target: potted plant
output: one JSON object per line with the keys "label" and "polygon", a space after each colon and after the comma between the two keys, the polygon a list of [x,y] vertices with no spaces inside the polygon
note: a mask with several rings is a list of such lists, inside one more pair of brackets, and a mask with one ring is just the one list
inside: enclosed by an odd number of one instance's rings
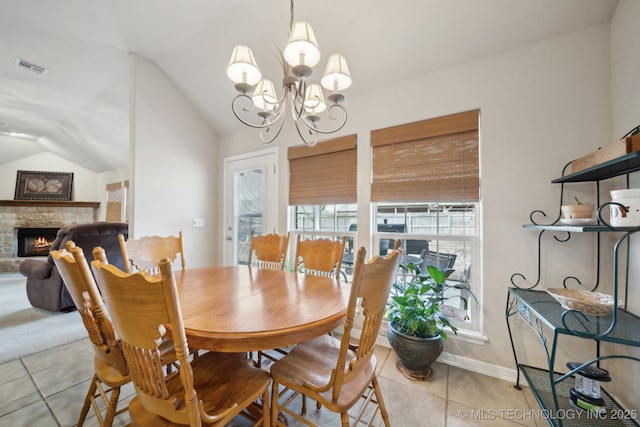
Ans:
{"label": "potted plant", "polygon": [[[442,352],[444,342],[447,338],[445,327],[457,334],[457,329],[450,320],[441,310],[448,297],[445,296],[445,290],[452,288],[469,290],[467,284],[449,284],[446,280],[454,270],[442,271],[435,266],[427,266],[428,275],[421,275],[414,265],[410,263],[407,268],[414,274],[413,279],[406,283],[393,285],[392,293],[385,312],[388,318],[388,339],[398,358],[397,367],[406,376],[411,379],[422,380],[430,378],[433,373],[431,365],[439,356]],[[460,295],[466,307],[466,298]]]}

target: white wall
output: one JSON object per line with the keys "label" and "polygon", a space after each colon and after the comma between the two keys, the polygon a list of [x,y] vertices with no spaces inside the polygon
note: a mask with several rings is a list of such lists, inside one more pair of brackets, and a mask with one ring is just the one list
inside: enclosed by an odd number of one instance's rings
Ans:
{"label": "white wall", "polygon": [[72,199],[78,201],[101,202],[98,217],[98,221],[104,221],[106,214],[106,184],[114,182],[129,180],[129,168],[123,168],[100,173],[96,173],[51,153],[45,152],[4,164],[0,166],[0,200],[14,200],[17,170],[43,171],[74,172],[74,177]]}
{"label": "white wall", "polygon": [[[637,22],[640,17],[640,2],[633,0],[621,0],[615,12],[611,25],[611,51],[612,77],[611,81],[612,93],[613,131],[612,138],[617,139],[640,124],[640,55],[638,55],[638,42],[640,38],[640,27]],[[640,409],[640,385],[637,380],[640,376],[640,363],[626,360],[615,360],[605,364],[614,380],[611,387],[607,386],[607,390],[612,392],[629,408]],[[640,255],[640,245],[637,237],[633,237],[631,248],[633,260],[630,264],[630,294],[629,305],[636,314],[640,313],[640,289],[637,284],[640,277],[640,264],[636,261]],[[604,354],[627,354],[640,359],[640,348],[630,348],[621,346],[609,345],[604,347]],[[633,173],[631,177],[631,188],[640,188],[640,173]]]}
{"label": "white wall", "polygon": [[60,157],[47,152],[43,152],[32,156],[4,164],[0,166],[0,200],[14,200],[16,179],[18,170],[39,171],[70,172],[74,174],[72,199],[76,201],[88,201],[93,202],[102,200],[98,197],[97,178],[98,174]]}
{"label": "white wall", "polygon": [[[539,208],[548,215],[548,224],[555,219],[559,205],[560,186],[550,184],[551,180],[560,176],[566,163],[591,151],[609,140],[611,125],[610,110],[609,27],[599,27],[565,37],[483,60],[457,73],[441,73],[440,80],[449,82],[450,88],[433,81],[432,91],[443,88],[431,96],[437,100],[449,98],[454,105],[457,99],[481,109],[481,187],[483,209],[482,230],[482,273],[483,331],[490,340],[482,347],[458,341],[447,343],[446,351],[476,360],[506,367],[513,367],[504,313],[507,289],[512,273],[523,273],[531,283],[536,280],[537,232],[522,230],[521,225],[529,222],[529,213]],[[575,236],[566,244],[558,244],[547,234],[543,248],[541,288],[562,286],[562,278],[574,274],[586,283],[594,281],[592,236]],[[544,363],[542,348],[537,338],[527,327],[516,321],[514,334],[521,362]],[[581,348],[589,348],[585,342],[568,339],[557,358],[559,368]],[[574,186],[567,189],[566,201],[576,194],[582,199],[595,201],[594,193],[581,194]]]}
{"label": "white wall", "polygon": [[[369,93],[351,96],[348,92],[345,106],[349,112],[349,121],[340,135],[356,133],[358,137],[358,167],[359,243],[369,246],[370,224],[370,131],[377,129],[477,108],[481,109],[482,253],[482,285],[483,333],[489,339],[484,346],[450,338],[445,347],[445,351],[484,367],[492,374],[514,376],[515,372],[505,321],[505,306],[511,274],[519,272],[535,280],[537,233],[521,229],[532,210],[542,209],[552,218],[559,208],[559,187],[549,182],[559,177],[565,164],[610,141],[612,124],[610,83],[609,26],[603,26],[428,75]],[[593,250],[586,242],[575,238],[563,245],[548,244],[543,260],[543,287],[560,286],[565,275],[576,274],[586,281],[593,280],[591,265]],[[261,146],[255,131],[249,131],[221,136],[220,157],[256,150]],[[527,327],[519,325],[517,329],[518,347],[526,358],[536,362],[544,361],[540,344]],[[288,166],[286,162],[286,149],[282,148],[280,169],[281,223],[286,224],[286,200],[288,196]],[[293,124],[287,122],[288,133],[280,136],[276,143],[283,147],[300,144],[291,129]],[[586,187],[579,185],[571,190],[581,198],[595,198]],[[588,343],[569,340],[573,351]],[[559,355],[562,364],[576,353]],[[357,90],[358,76],[354,75],[353,91]]]}
{"label": "white wall", "polygon": [[[141,57],[132,55],[133,69],[131,119],[132,178],[130,182],[131,190],[130,237],[149,235],[177,235],[178,231],[183,231],[186,258],[188,267],[197,267],[213,264],[216,257],[216,239],[220,234],[215,231],[217,218],[215,209],[220,189],[215,171],[217,162],[216,151],[217,139],[211,128],[156,65]],[[193,217],[205,218],[205,228],[192,228]]]}

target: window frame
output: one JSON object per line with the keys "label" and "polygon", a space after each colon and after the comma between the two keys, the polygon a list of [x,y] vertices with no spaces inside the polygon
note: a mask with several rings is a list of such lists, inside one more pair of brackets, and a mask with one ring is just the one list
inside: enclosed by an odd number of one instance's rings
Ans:
{"label": "window frame", "polygon": [[[474,234],[450,234],[426,233],[404,232],[378,232],[378,206],[382,204],[388,205],[390,202],[371,203],[372,209],[372,222],[374,231],[372,233],[372,248],[378,248],[381,240],[392,239],[401,239],[403,251],[406,246],[406,240],[442,241],[447,242],[468,242],[470,250],[469,257],[469,269],[472,273],[468,280],[470,290],[476,296],[477,301],[472,297],[468,299],[470,321],[451,319],[452,323],[459,329],[458,334],[462,335],[467,334],[476,335],[481,331],[482,317],[480,298],[481,294],[480,247],[480,214],[481,206],[480,202],[468,202],[474,206]],[[415,204],[411,202],[405,202],[404,206]],[[391,204],[401,205],[401,202],[391,202]],[[436,202],[441,205],[447,202]],[[451,336],[455,336],[452,332]]]}

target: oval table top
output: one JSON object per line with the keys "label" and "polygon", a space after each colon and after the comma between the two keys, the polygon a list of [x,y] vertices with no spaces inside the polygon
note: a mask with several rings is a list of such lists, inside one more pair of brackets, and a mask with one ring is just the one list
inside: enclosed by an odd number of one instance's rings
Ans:
{"label": "oval table top", "polygon": [[224,352],[242,352],[262,350],[288,346],[312,339],[332,330],[343,322],[349,297],[350,286],[337,280],[321,277],[238,266],[234,267],[209,267],[174,271],[188,343],[189,347]]}

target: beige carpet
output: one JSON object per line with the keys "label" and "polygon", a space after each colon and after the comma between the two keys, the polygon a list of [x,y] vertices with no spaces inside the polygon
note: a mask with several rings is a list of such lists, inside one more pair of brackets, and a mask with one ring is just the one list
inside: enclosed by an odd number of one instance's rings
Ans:
{"label": "beige carpet", "polygon": [[78,313],[74,311],[69,313],[55,313],[32,307],[29,302],[26,293],[26,278],[18,273],[0,273],[0,364],[5,362],[84,338],[87,334]]}

